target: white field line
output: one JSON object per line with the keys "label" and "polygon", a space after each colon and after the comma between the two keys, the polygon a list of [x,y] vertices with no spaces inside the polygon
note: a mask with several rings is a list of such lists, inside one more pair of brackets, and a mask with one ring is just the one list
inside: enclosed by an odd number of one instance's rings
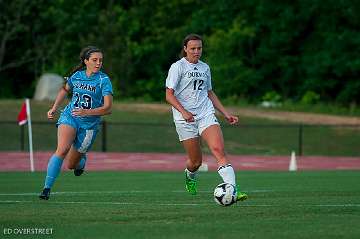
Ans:
{"label": "white field line", "polygon": [[[52,194],[61,195],[76,195],[83,194],[81,195],[94,194],[129,194],[154,193],[154,191],[146,190],[133,190],[129,191],[90,191],[74,192],[70,191],[62,192],[52,192]],[[45,203],[60,204],[84,204],[111,205],[144,205],[144,203],[118,202],[107,202],[75,201],[50,201]],[[360,207],[360,204],[353,204],[303,204],[293,205],[291,206],[304,207]],[[173,206],[196,206],[209,205],[209,203],[149,203],[148,205]],[[0,193],[0,196],[37,196],[40,194],[38,192],[34,193]],[[15,203],[23,204],[30,203],[38,202],[38,200],[34,201],[24,200],[0,200],[0,204]],[[285,205],[269,204],[241,204],[242,207],[276,207],[283,206]],[[253,193],[275,192],[274,190],[249,190],[244,192]],[[175,191],[165,191],[163,192],[178,193],[188,193],[183,190],[179,190]],[[212,193],[212,191],[199,191],[205,193]]]}
{"label": "white field line", "polygon": [[[145,205],[170,206],[201,206],[210,205],[210,203],[142,203],[120,202],[99,202],[93,201],[95,202],[87,201],[48,201],[43,203],[58,204],[70,204],[105,205]],[[308,204],[310,205],[304,204],[300,204],[296,205],[291,205],[291,207],[360,207],[360,204]],[[10,204],[8,203],[15,204],[13,203],[24,204],[30,203],[32,204],[36,202],[41,202],[39,201],[14,200],[0,200],[0,204]],[[241,207],[284,207],[283,205],[267,204],[242,204]]]}
{"label": "white field line", "polygon": [[[94,202],[88,201],[47,201],[43,203],[58,204],[79,204],[96,205],[147,205],[145,203],[120,202],[102,202],[92,201]],[[199,206],[202,204],[184,203],[149,203],[148,205],[170,206]],[[0,200],[0,204],[18,203],[21,204],[31,203],[32,204],[36,202],[40,202],[39,200],[35,201],[31,201],[13,200]]]}
{"label": "white field line", "polygon": [[[84,191],[76,192],[72,191],[56,192],[51,192],[52,195],[60,195],[85,194],[135,194],[140,193],[138,194],[145,193],[159,193],[159,191],[141,190],[132,190],[128,191]],[[0,193],[0,196],[30,196],[39,195],[40,191],[39,192],[19,193]],[[272,190],[249,190],[243,192],[252,193],[258,193],[271,192],[275,192]],[[160,192],[167,193],[188,193],[184,190],[177,190],[173,191],[162,191]],[[197,191],[200,193],[212,193],[212,191]]]}

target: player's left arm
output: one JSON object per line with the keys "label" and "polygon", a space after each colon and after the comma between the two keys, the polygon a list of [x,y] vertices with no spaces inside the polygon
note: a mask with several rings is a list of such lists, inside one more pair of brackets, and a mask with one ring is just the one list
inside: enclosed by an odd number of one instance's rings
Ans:
{"label": "player's left arm", "polygon": [[78,108],[73,110],[72,113],[73,116],[101,116],[111,114],[113,101],[113,97],[112,94],[111,94],[104,96],[104,104],[101,106],[97,108],[91,109],[86,109]]}
{"label": "player's left arm", "polygon": [[229,113],[218,98],[216,94],[212,90],[208,90],[208,96],[209,98],[212,102],[215,108],[224,115],[225,119],[232,125],[237,123],[238,121],[238,117]]}

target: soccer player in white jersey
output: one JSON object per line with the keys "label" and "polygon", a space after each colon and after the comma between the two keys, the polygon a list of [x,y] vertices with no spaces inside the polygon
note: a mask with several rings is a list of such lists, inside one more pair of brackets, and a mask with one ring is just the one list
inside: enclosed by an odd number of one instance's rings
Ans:
{"label": "soccer player in white jersey", "polygon": [[44,187],[38,198],[48,200],[50,195],[50,190],[61,170],[64,159],[67,159],[68,169],[74,169],[75,176],[80,176],[84,171],[86,160],[86,152],[89,150],[95,139],[101,119],[100,116],[108,114],[111,112],[113,97],[113,93],[111,81],[107,75],[101,71],[103,60],[103,54],[101,50],[93,46],[90,46],[83,49],[80,54],[80,63],[72,72],[65,85],[59,92],[52,107],[47,113],[48,119],[53,120],[56,112],[68,93],[72,93],[72,98],[61,114],[56,125],[58,128],[58,142],[56,151],[50,158],[48,162],[47,173],[45,180]]}
{"label": "soccer player in white jersey", "polygon": [[170,66],[166,82],[166,101],[172,105],[173,118],[179,138],[183,145],[188,156],[185,172],[185,185],[188,192],[194,196],[197,192],[197,186],[196,177],[197,171],[202,163],[202,155],[199,137],[203,137],[217,161],[219,174],[225,183],[229,183],[237,187],[237,200],[240,201],[246,200],[248,196],[239,190],[236,184],[234,170],[226,156],[224,149],[224,142],[221,129],[215,115],[215,108],[222,113],[227,121],[232,125],[238,123],[238,117],[229,113],[222,104],[212,89],[210,69],[208,65],[200,60],[202,53],[202,37],[196,34],[190,34],[183,40],[182,58]]}

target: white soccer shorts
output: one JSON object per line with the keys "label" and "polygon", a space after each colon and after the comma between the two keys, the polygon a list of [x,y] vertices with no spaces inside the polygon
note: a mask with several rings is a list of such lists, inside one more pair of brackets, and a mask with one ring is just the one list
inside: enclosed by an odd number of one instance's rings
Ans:
{"label": "white soccer shorts", "polygon": [[181,141],[182,141],[193,138],[199,137],[205,129],[212,125],[220,125],[215,115],[214,114],[210,114],[201,119],[197,119],[193,122],[187,122],[184,120],[178,120],[174,122],[176,127],[176,130],[178,134],[180,142]]}

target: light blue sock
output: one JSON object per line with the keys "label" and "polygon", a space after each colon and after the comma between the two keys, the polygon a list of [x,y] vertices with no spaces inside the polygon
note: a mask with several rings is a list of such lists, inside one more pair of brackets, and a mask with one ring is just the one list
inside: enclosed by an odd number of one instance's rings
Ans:
{"label": "light blue sock", "polygon": [[47,170],[47,176],[46,176],[44,188],[51,188],[53,185],[55,181],[61,170],[63,159],[59,157],[54,154],[49,160]]}
{"label": "light blue sock", "polygon": [[81,158],[77,166],[76,165],[76,169],[84,169],[85,167],[85,166],[87,159],[87,155],[85,154],[84,153],[81,157]]}

